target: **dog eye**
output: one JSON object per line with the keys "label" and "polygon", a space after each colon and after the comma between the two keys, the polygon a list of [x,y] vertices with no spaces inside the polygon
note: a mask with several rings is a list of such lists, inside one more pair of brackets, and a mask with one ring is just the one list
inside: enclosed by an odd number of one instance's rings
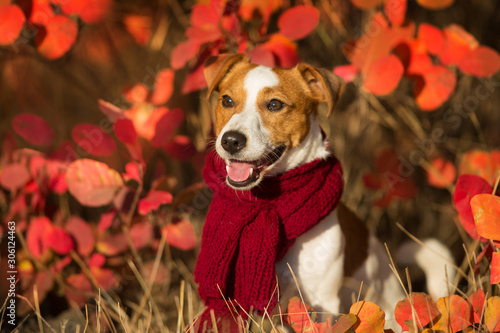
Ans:
{"label": "dog eye", "polygon": [[282,109],[285,105],[285,104],[280,101],[276,99],[271,99],[267,105],[268,110],[273,111],[278,111]]}
{"label": "dog eye", "polygon": [[234,102],[230,96],[226,95],[225,95],[223,96],[222,97],[222,106],[226,108],[230,108],[234,106]]}

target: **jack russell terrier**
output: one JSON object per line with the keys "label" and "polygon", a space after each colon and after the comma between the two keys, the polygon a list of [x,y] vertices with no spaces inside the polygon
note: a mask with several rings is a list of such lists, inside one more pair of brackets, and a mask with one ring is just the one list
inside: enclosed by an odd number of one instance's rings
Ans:
{"label": "jack russell terrier", "polygon": [[[397,327],[392,321],[396,303],[406,296],[392,269],[385,248],[346,207],[339,203],[343,185],[340,163],[329,152],[325,137],[316,118],[319,105],[326,105],[329,117],[344,88],[344,81],[330,71],[301,63],[292,69],[272,68],[252,64],[246,55],[221,55],[208,61],[205,68],[205,75],[208,86],[208,99],[219,93],[214,109],[216,142],[215,151],[207,159],[204,177],[214,196],[203,232],[201,250],[194,277],[199,286],[199,294],[209,308],[220,314],[231,307],[228,302],[234,301],[232,311],[246,313],[251,309],[269,313],[279,300],[285,310],[288,299],[300,290],[305,302],[321,313],[336,314],[348,311],[353,295],[357,295],[363,282],[361,299],[373,301],[385,311],[388,327]],[[446,261],[430,254],[431,259],[423,259],[430,251],[423,249],[411,254],[442,277]],[[443,277],[430,285],[430,293],[436,296],[447,293],[447,285]],[[427,242],[450,259],[449,251],[437,242]],[[208,320],[210,327],[212,318],[206,311],[202,319]],[[291,269],[295,275],[298,286],[292,277]],[[280,289],[276,287],[276,275]]]}

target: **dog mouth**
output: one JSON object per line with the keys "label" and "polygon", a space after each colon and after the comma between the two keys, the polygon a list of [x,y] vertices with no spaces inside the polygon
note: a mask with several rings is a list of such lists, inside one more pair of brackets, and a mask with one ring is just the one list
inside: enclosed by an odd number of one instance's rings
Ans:
{"label": "dog mouth", "polygon": [[286,149],[286,145],[280,145],[269,153],[266,154],[258,160],[252,161],[229,160],[229,164],[226,166],[228,183],[233,187],[238,188],[246,187],[257,182],[260,178],[260,173],[272,165],[281,158]]}

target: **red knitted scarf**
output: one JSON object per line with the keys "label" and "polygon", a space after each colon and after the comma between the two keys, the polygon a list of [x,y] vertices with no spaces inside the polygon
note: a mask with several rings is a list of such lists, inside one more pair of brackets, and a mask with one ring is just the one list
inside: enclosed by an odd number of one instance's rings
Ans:
{"label": "red knitted scarf", "polygon": [[301,235],[314,226],[332,211],[338,204],[343,188],[342,170],[339,161],[333,156],[326,159],[319,159],[293,169],[275,177],[264,178],[260,185],[249,191],[235,191],[225,183],[226,175],[225,162],[214,152],[207,157],[203,175],[206,183],[212,191],[214,195],[203,230],[201,249],[195,271],[195,280],[199,285],[198,293],[208,307],[201,320],[210,319],[209,310],[213,309],[219,316],[230,311],[222,295],[227,299],[233,299],[247,311],[251,309],[258,310],[272,309],[277,303],[275,263],[282,259],[288,249],[293,245],[295,238]]}

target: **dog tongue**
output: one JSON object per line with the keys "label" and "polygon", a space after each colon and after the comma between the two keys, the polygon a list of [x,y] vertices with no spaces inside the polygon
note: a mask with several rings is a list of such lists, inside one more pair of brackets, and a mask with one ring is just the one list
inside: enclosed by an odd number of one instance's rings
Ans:
{"label": "dog tongue", "polygon": [[255,165],[249,163],[239,162],[234,161],[229,165],[227,169],[228,175],[230,179],[236,182],[241,182],[246,180],[251,177],[250,170],[255,167],[253,166]]}

